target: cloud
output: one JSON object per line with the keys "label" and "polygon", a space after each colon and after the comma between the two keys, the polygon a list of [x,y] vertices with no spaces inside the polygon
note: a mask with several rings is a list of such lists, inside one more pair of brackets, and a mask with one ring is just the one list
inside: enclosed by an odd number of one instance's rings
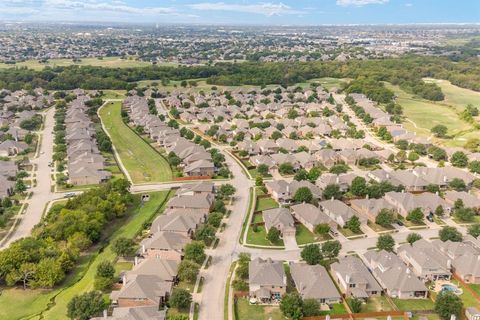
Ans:
{"label": "cloud", "polygon": [[406,3],[405,6],[407,7],[411,7],[414,5],[411,3]]}
{"label": "cloud", "polygon": [[191,4],[187,6],[195,10],[204,11],[225,11],[246,13],[261,14],[267,16],[276,16],[296,14],[304,14],[304,11],[294,9],[289,6],[282,3],[273,3],[269,2],[267,3],[245,4],[233,4],[221,2],[205,2],[203,3]]}
{"label": "cloud", "polygon": [[93,0],[82,1],[70,0],[45,0],[43,6],[50,9],[71,10],[82,10],[102,12],[113,12],[130,14],[141,15],[160,15],[175,14],[177,13],[175,9],[166,7],[148,7],[142,8],[129,6],[119,1],[100,2]]}
{"label": "cloud", "polygon": [[384,4],[389,2],[389,0],[337,0],[336,3],[338,5],[346,7],[349,6],[355,6],[359,7],[372,4]]}

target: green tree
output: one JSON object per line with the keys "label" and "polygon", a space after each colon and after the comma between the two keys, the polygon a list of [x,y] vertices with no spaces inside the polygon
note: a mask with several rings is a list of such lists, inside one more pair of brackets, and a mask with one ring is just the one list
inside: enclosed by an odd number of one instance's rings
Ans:
{"label": "green tree", "polygon": [[184,259],[193,261],[198,264],[202,264],[206,257],[206,255],[204,251],[205,249],[205,245],[203,242],[199,241],[191,241],[193,242],[186,244],[184,250],[185,256],[184,254]]}
{"label": "green tree", "polygon": [[308,264],[310,265],[314,265],[319,264],[322,260],[323,258],[319,245],[315,244],[308,244],[302,249],[301,254],[302,259]]}
{"label": "green tree", "polygon": [[323,243],[321,247],[321,252],[324,257],[330,259],[336,258],[339,254],[342,247],[341,243],[337,240],[331,240],[333,241],[328,241]]}
{"label": "green tree", "polygon": [[53,258],[44,258],[37,264],[36,269],[35,276],[31,283],[32,287],[39,288],[51,288],[62,281],[65,276],[64,270],[58,261]]}
{"label": "green tree", "polygon": [[91,291],[83,294],[74,296],[69,302],[67,306],[67,315],[70,319],[79,320],[87,320],[96,315],[100,314],[107,306],[105,301],[101,292],[97,291]]}
{"label": "green tree", "polygon": [[385,235],[381,235],[378,237],[376,247],[377,245],[378,250],[384,250],[389,252],[393,252],[395,245],[395,241],[391,235],[389,234],[383,234]]}
{"label": "green tree", "polygon": [[279,173],[283,175],[290,175],[294,173],[294,168],[292,164],[287,162],[280,164],[279,169]]}
{"label": "green tree", "polygon": [[408,154],[408,160],[412,163],[414,163],[416,161],[420,158],[418,154],[416,152],[412,151]]}
{"label": "green tree", "polygon": [[326,223],[324,223],[316,225],[314,230],[316,234],[323,235],[328,234],[330,230],[330,226]]}
{"label": "green tree", "polygon": [[377,215],[375,221],[375,223],[384,227],[388,227],[394,222],[395,218],[395,214],[392,210],[385,208],[384,208],[380,210],[380,211]]}
{"label": "green tree", "polygon": [[303,302],[302,306],[303,316],[306,317],[319,316],[320,314],[320,306],[319,302],[315,299],[305,299]]}
{"label": "green tree", "polygon": [[466,190],[466,185],[464,181],[462,179],[458,178],[453,178],[449,183],[449,187],[457,191],[462,191]]}
{"label": "green tree", "polygon": [[407,220],[412,222],[416,224],[420,224],[422,223],[424,218],[424,214],[422,210],[420,208],[416,208],[409,212],[409,213],[406,218]]}
{"label": "green tree", "polygon": [[346,222],[344,227],[349,229],[354,233],[360,233],[361,231],[361,227],[360,229],[361,223],[358,217],[356,216],[352,216],[349,221]]}
{"label": "green tree", "polygon": [[174,307],[180,310],[185,310],[189,308],[192,301],[192,297],[191,293],[186,290],[187,289],[176,288],[173,292],[169,300],[169,302],[170,306]]}
{"label": "green tree", "polygon": [[351,298],[353,299],[350,299],[349,305],[352,312],[353,313],[360,313],[362,309],[362,302],[361,300],[356,298]]}
{"label": "green tree", "polygon": [[102,291],[108,289],[113,285],[114,281],[115,269],[113,265],[110,261],[105,260],[105,261],[100,262],[97,267],[94,282],[94,287],[96,290],[100,290]]}
{"label": "green tree", "polygon": [[269,172],[269,169],[267,165],[265,164],[261,164],[257,166],[257,171],[260,175],[265,176],[267,176]]}
{"label": "green tree", "polygon": [[280,239],[280,232],[277,228],[273,227],[271,227],[268,232],[267,235],[267,239],[273,244],[277,243]]}
{"label": "green tree", "polygon": [[420,234],[416,233],[411,233],[409,234],[408,234],[407,238],[407,242],[411,245],[415,242],[423,238],[422,237]]}
{"label": "green tree", "polygon": [[354,196],[365,196],[367,193],[367,186],[365,178],[358,176],[352,180],[350,190]]}
{"label": "green tree", "polygon": [[442,292],[436,297],[434,311],[439,315],[442,320],[449,320],[453,314],[458,318],[460,317],[463,307],[463,303],[460,297],[459,297],[452,292],[445,291]]}
{"label": "green tree", "polygon": [[341,199],[343,194],[342,193],[338,184],[331,184],[326,186],[323,192],[323,198],[326,199]]}
{"label": "green tree", "polygon": [[309,180],[308,173],[305,169],[301,169],[295,174],[294,179],[294,180],[298,181]]}
{"label": "green tree", "polygon": [[458,208],[460,209],[456,209],[454,214],[455,214],[456,217],[463,222],[471,222],[474,220],[475,214],[473,210],[474,209],[468,208]]}
{"label": "green tree", "polygon": [[460,167],[463,168],[467,166],[468,164],[468,158],[466,154],[464,152],[460,151],[455,151],[457,152],[453,153],[450,159],[451,164],[456,167]]}
{"label": "green tree", "polygon": [[112,251],[119,256],[126,257],[135,255],[136,251],[136,247],[135,242],[131,239],[123,237],[120,237],[113,242],[112,247]]}
{"label": "green tree", "polygon": [[308,187],[302,187],[298,188],[293,197],[293,200],[298,203],[303,203],[301,202],[310,203],[313,199],[313,195],[311,191]]}
{"label": "green tree", "polygon": [[303,308],[303,302],[301,297],[296,293],[288,293],[283,296],[281,301],[280,304],[280,309],[285,317],[287,317],[290,319],[294,320],[298,320],[302,319],[303,315],[302,306]]}
{"label": "green tree", "polygon": [[445,137],[448,131],[448,128],[444,125],[442,125],[438,124],[440,125],[435,125],[435,126],[431,128],[431,133],[435,135],[436,137],[440,137],[441,138]]}
{"label": "green tree", "polygon": [[439,236],[440,240],[444,242],[448,240],[452,241],[453,242],[460,242],[464,239],[463,238],[462,234],[454,227],[448,226],[444,226],[439,232]]}
{"label": "green tree", "polygon": [[24,262],[20,267],[20,268],[12,270],[6,277],[6,281],[7,285],[12,286],[16,284],[17,282],[21,281],[23,286],[24,291],[25,290],[30,281],[34,278],[36,270],[36,265],[33,263]]}
{"label": "green tree", "polygon": [[180,280],[190,282],[188,283],[193,283],[196,281],[197,275],[200,269],[200,265],[192,261],[188,260],[184,260],[179,264],[178,271],[178,276]]}
{"label": "green tree", "polygon": [[469,234],[474,237],[477,238],[480,236],[480,223],[476,223],[471,225],[470,225],[468,229],[468,234]]}

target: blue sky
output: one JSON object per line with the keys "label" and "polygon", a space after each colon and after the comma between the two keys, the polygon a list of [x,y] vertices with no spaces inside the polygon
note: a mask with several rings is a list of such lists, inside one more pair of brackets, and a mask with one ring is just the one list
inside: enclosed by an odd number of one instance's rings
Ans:
{"label": "blue sky", "polygon": [[386,24],[480,22],[480,0],[279,0],[163,0],[0,0],[0,20],[53,21],[99,21],[145,23],[229,24],[297,25],[348,24]]}

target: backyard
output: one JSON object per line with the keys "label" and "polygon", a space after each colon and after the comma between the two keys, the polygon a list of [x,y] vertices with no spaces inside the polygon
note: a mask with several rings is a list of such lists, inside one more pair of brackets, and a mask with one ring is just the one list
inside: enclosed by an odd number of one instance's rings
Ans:
{"label": "backyard", "polygon": [[235,315],[236,320],[263,320],[267,319],[276,320],[281,320],[285,319],[280,310],[278,306],[270,306],[250,305],[246,298],[239,298],[236,304],[234,309]]}
{"label": "backyard", "polygon": [[172,179],[172,171],[170,166],[166,159],[164,158],[155,150],[124,123],[121,117],[121,102],[110,102],[100,109],[99,112],[101,119],[123,164],[131,177],[133,183],[160,182],[168,181]]}

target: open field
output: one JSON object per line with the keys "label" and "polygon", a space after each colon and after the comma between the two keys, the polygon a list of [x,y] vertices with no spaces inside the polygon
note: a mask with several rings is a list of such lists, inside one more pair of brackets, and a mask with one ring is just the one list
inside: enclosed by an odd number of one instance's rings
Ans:
{"label": "open field", "polygon": [[[66,319],[66,307],[71,298],[74,296],[93,289],[93,279],[96,272],[96,268],[99,263],[104,260],[108,260],[113,261],[116,257],[108,244],[102,252],[100,244],[91,252],[81,258],[78,265],[65,281],[62,286],[51,290],[35,290],[7,289],[3,290],[0,296],[0,318],[7,320],[21,319],[25,317],[29,317],[29,319]],[[121,237],[133,237],[141,230],[143,223],[153,218],[157,213],[162,211],[161,205],[163,204],[169,195],[168,191],[151,193],[150,201],[140,205],[139,196],[136,196],[134,205],[128,219],[118,223],[119,229],[114,232],[109,239],[110,243],[115,239]],[[125,265],[119,264],[119,266],[127,267]]]}
{"label": "open field", "polygon": [[441,102],[454,107],[459,111],[463,111],[464,108],[469,104],[476,106],[480,105],[480,92],[478,92],[456,86],[450,83],[450,81],[445,80],[441,80],[429,78],[424,78],[424,82],[436,83],[442,90],[445,96],[445,100]]}
{"label": "open field", "polygon": [[126,125],[124,123],[121,117],[121,102],[111,102],[100,109],[99,113],[102,121],[111,138],[112,142],[116,149],[124,166],[131,176],[133,183],[154,182],[160,182],[172,180],[172,171],[166,159],[164,158]]}
{"label": "open field", "polygon": [[[82,58],[80,62],[75,62],[71,59],[51,59],[46,63],[41,63],[37,60],[29,60],[22,62],[18,62],[15,64],[10,64],[0,63],[0,68],[25,67],[36,70],[41,70],[47,66],[52,67],[56,67],[60,66],[62,67],[74,65],[83,66],[94,66],[112,68],[119,68],[142,67],[152,65],[151,63],[143,61],[137,61],[134,57],[130,57],[127,59],[122,59],[119,57],[105,57],[101,59],[97,58]],[[176,65],[174,64],[164,64],[167,65]]]}
{"label": "open field", "polygon": [[472,125],[460,119],[459,115],[454,107],[448,106],[442,102],[434,102],[419,98],[406,92],[399,87],[386,83],[386,87],[394,91],[397,96],[397,102],[402,105],[406,120],[402,125],[409,131],[414,132],[420,136],[431,137],[430,129],[438,124],[445,125],[448,129],[448,135],[454,137],[451,139],[435,139],[438,143],[449,146],[461,146],[465,143],[467,139],[480,133],[474,129]]}

